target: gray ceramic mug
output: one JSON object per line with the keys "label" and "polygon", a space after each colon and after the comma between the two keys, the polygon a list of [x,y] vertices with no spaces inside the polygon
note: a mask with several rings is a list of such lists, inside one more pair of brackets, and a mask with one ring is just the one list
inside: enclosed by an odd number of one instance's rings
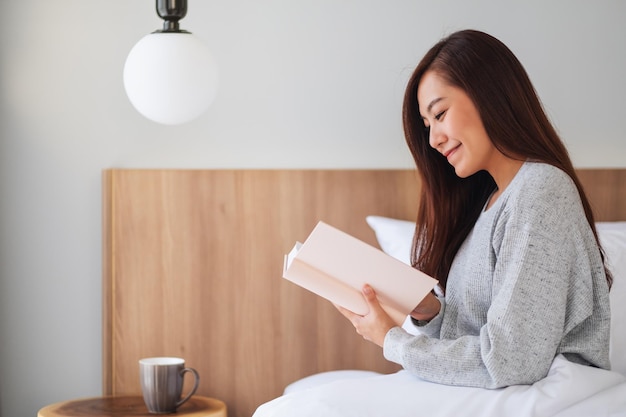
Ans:
{"label": "gray ceramic mug", "polygon": [[[199,373],[194,369],[184,367],[184,359],[171,357],[153,357],[139,360],[140,372],[140,379],[144,401],[150,413],[159,414],[174,413],[176,409],[190,398],[197,390],[199,383]],[[194,376],[194,385],[190,392],[181,400],[184,376],[186,372],[191,372]]]}

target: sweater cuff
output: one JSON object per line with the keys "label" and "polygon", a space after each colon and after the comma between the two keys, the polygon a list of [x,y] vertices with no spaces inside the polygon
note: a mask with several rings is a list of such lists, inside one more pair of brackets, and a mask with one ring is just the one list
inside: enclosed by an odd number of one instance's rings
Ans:
{"label": "sweater cuff", "polygon": [[387,332],[383,344],[383,356],[388,360],[403,366],[403,345],[411,339],[415,337],[406,332],[405,330],[400,327],[394,327]]}

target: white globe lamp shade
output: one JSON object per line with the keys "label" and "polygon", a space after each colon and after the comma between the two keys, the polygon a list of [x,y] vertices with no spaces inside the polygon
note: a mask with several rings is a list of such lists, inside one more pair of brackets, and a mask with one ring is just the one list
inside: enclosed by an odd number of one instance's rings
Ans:
{"label": "white globe lamp shade", "polygon": [[147,118],[155,122],[167,125],[175,125],[190,122],[204,113],[215,98],[218,87],[218,69],[215,61],[205,44],[193,34],[184,32],[154,32],[142,38],[131,50],[125,63],[123,76],[125,89],[130,101],[137,111]]}

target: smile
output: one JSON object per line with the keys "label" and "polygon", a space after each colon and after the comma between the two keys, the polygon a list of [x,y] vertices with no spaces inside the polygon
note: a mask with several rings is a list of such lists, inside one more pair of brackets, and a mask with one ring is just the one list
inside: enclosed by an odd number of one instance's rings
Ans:
{"label": "smile", "polygon": [[449,160],[452,155],[456,152],[461,145],[460,144],[455,147],[451,149],[445,153],[444,152],[444,157]]}

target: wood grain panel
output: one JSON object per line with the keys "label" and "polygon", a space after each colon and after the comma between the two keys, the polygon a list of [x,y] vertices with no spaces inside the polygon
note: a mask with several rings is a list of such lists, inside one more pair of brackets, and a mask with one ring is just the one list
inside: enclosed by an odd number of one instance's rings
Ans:
{"label": "wood grain panel", "polygon": [[577,173],[594,212],[596,221],[622,221],[626,220],[626,169],[580,169]]}
{"label": "wood grain panel", "polygon": [[281,278],[283,254],[289,251],[296,240],[304,240],[318,221],[323,220],[375,245],[374,235],[365,222],[365,216],[373,214],[413,220],[418,189],[415,172],[408,170],[345,171],[201,170],[109,170],[104,173],[104,391],[108,396],[140,393],[137,362],[141,357],[168,355],[182,357],[201,374],[199,393],[226,401],[231,416],[249,416],[259,404],[279,395],[287,384],[306,375],[333,369],[369,369],[387,373],[397,370],[397,366],[384,360],[379,348],[362,340],[330,304]]}

